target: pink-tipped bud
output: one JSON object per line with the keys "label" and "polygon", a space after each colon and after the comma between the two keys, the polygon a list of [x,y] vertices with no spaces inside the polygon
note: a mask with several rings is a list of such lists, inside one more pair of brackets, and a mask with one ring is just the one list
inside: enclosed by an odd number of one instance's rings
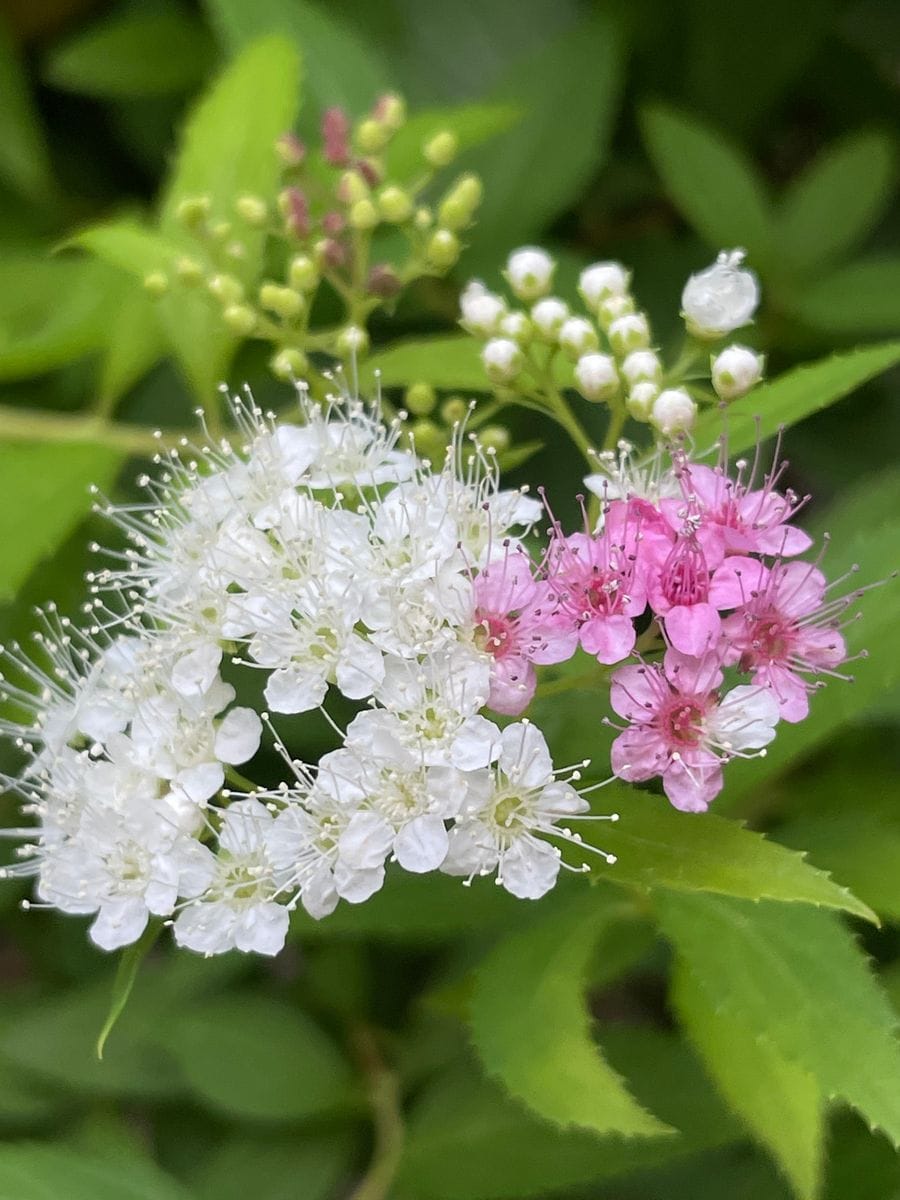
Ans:
{"label": "pink-tipped bud", "polygon": [[283,190],[279,195],[279,207],[288,229],[293,235],[299,238],[307,238],[310,232],[310,223],[309,206],[305,193],[297,187],[290,187]]}
{"label": "pink-tipped bud", "polygon": [[339,241],[333,238],[329,238],[324,242],[323,251],[323,257],[326,264],[331,267],[341,267],[345,265],[348,257],[345,245]]}
{"label": "pink-tipped bud", "polygon": [[376,163],[372,159],[361,158],[356,160],[354,165],[359,173],[370,187],[376,187],[382,181],[382,174]]}
{"label": "pink-tipped bud", "polygon": [[281,160],[286,166],[293,167],[301,165],[305,159],[307,150],[304,142],[291,132],[286,132],[276,140],[276,150]]}
{"label": "pink-tipped bud", "polygon": [[397,295],[401,289],[401,283],[393,267],[389,264],[375,264],[370,270],[367,281],[367,289],[369,293],[385,299],[390,299]]}
{"label": "pink-tipped bud", "polygon": [[334,237],[342,233],[346,225],[346,221],[342,213],[332,209],[324,214],[321,222],[323,231],[330,237]]}
{"label": "pink-tipped bud", "polygon": [[346,166],[350,159],[350,144],[349,140],[350,126],[347,116],[342,108],[336,106],[327,109],[323,114],[321,128],[324,156],[329,163],[336,166]]}

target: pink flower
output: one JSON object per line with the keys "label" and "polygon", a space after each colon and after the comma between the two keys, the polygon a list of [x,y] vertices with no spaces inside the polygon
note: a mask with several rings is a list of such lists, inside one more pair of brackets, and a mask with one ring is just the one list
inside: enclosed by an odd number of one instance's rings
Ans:
{"label": "pink flower", "polygon": [[536,684],[534,664],[558,663],[571,657],[577,646],[577,633],[553,616],[553,601],[547,584],[534,579],[529,558],[522,549],[514,549],[482,571],[474,580],[475,603],[476,645],[492,657],[490,692],[487,704],[497,712],[515,716],[525,709],[534,695]]}
{"label": "pink flower", "polygon": [[716,574],[716,582],[729,580],[744,593],[743,607],[726,619],[723,626],[726,662],[752,674],[753,681],[772,689],[783,719],[794,724],[806,718],[809,710],[809,694],[815,686],[803,674],[832,673],[846,658],[846,645],[833,619],[854,597],[825,602],[826,580],[819,568],[806,562],[777,563],[767,572],[754,560],[729,557]]}
{"label": "pink flower", "polygon": [[673,806],[684,811],[704,811],[723,786],[722,765],[734,756],[763,748],[773,739],[778,716],[778,703],[764,687],[739,686],[720,698],[718,690],[724,680],[718,659],[713,654],[694,659],[670,648],[662,664],[631,665],[620,668],[612,677],[611,698],[613,710],[631,724],[614,741],[610,756],[615,776],[632,783],[661,775],[665,792]]}

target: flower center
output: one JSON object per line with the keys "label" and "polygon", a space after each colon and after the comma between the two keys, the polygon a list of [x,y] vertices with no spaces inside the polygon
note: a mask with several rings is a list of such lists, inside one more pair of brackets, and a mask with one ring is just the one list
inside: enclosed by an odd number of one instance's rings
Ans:
{"label": "flower center", "polygon": [[696,698],[678,697],[671,702],[662,715],[661,723],[667,740],[678,745],[687,746],[697,746],[703,735],[704,708]]}
{"label": "flower center", "polygon": [[663,568],[661,585],[664,596],[668,603],[674,606],[688,606],[707,601],[710,577],[704,553],[694,538],[680,540],[670,553]]}
{"label": "flower center", "polygon": [[511,617],[494,614],[486,614],[477,609],[476,614],[477,625],[474,637],[476,647],[483,652],[489,653],[495,658],[502,658],[512,648],[513,638],[513,621]]}

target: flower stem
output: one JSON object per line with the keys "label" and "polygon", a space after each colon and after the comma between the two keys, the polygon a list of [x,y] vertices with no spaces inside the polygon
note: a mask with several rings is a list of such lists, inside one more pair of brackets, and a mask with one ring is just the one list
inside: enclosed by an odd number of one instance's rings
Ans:
{"label": "flower stem", "polygon": [[400,1102],[400,1086],[396,1075],[384,1062],[374,1034],[367,1026],[360,1026],[353,1031],[358,1061],[367,1080],[374,1132],[374,1147],[369,1167],[347,1200],[388,1200],[401,1160],[405,1137],[405,1129]]}
{"label": "flower stem", "polygon": [[557,387],[548,385],[545,390],[546,399],[550,412],[561,426],[567,431],[590,468],[594,466],[592,441],[575,415],[562,392]]}
{"label": "flower stem", "polygon": [[[128,454],[151,456],[160,450],[160,441],[151,429],[117,423],[94,413],[62,413],[0,406],[0,439],[10,441],[95,442]],[[169,431],[167,435],[174,440],[182,435],[182,431]]]}

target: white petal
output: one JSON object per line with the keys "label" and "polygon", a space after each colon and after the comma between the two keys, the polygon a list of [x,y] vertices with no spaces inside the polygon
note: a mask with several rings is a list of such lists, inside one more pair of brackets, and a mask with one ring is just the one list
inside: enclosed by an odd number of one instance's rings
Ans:
{"label": "white petal", "polygon": [[225,763],[234,764],[242,764],[254,756],[259,748],[262,731],[262,724],[258,715],[250,708],[238,707],[228,712],[217,730],[214,748],[217,757]]}
{"label": "white petal", "polygon": [[502,886],[513,895],[521,899],[538,899],[552,889],[556,882],[560,868],[560,856],[555,849],[546,843],[529,843],[519,840],[503,855],[501,867]]}
{"label": "white petal", "polygon": [[140,937],[146,927],[149,915],[147,907],[141,897],[129,897],[104,904],[101,908],[90,929],[90,936],[96,945],[105,950],[114,950],[133,943]]}
{"label": "white petal", "polygon": [[752,685],[741,685],[731,690],[724,698],[710,720],[710,728],[721,743],[738,751],[763,748],[775,738],[775,728],[780,717],[778,701],[769,689]]}
{"label": "white petal", "polygon": [[266,685],[265,696],[270,708],[277,712],[291,713],[305,712],[318,707],[324,699],[328,688],[326,675],[319,669],[305,671],[298,666],[274,670]]}
{"label": "white petal", "polygon": [[270,901],[253,905],[240,914],[235,926],[234,939],[236,948],[242,951],[272,956],[276,955],[283,949],[289,926],[289,913],[285,907]]}
{"label": "white petal", "polygon": [[176,691],[183,696],[201,696],[207,692],[215,679],[222,657],[222,649],[217,645],[211,642],[200,646],[179,658],[174,664],[171,674],[171,682]]}
{"label": "white petal", "polygon": [[236,918],[234,910],[224,902],[192,904],[181,911],[175,921],[173,929],[174,938],[178,945],[205,955],[224,953],[234,947],[233,935]]}
{"label": "white petal", "polygon": [[394,840],[393,846],[398,862],[405,870],[416,873],[423,873],[437,869],[445,859],[449,848],[448,836],[443,820],[436,815],[424,815],[409,821],[400,831]]}
{"label": "white petal", "polygon": [[467,771],[485,767],[495,759],[500,751],[501,741],[500,730],[496,725],[480,715],[476,715],[466,719],[454,740],[449,755],[452,765],[462,770]]}
{"label": "white petal", "polygon": [[357,636],[352,636],[345,647],[336,667],[336,682],[342,693],[350,699],[361,699],[372,695],[384,678],[384,661],[381,651],[369,641]]}
{"label": "white petal", "polygon": [[337,893],[344,899],[351,903],[361,903],[368,899],[380,889],[383,884],[385,875],[383,867],[366,871],[352,869],[339,862],[335,867],[334,880]]}
{"label": "white petal", "polygon": [[503,732],[499,763],[501,768],[510,779],[514,779],[527,788],[539,788],[551,782],[553,769],[552,760],[543,735],[532,723],[518,722],[506,727]]}
{"label": "white petal", "polygon": [[224,785],[224,770],[219,762],[209,762],[190,767],[178,772],[173,781],[173,787],[179,787],[185,794],[190,801],[199,804],[209,799]]}
{"label": "white petal", "polygon": [[390,825],[384,818],[373,812],[362,811],[356,813],[351,819],[341,835],[338,844],[340,861],[353,870],[372,870],[381,867],[393,843],[394,831]]}
{"label": "white petal", "polygon": [[304,908],[314,919],[319,920],[331,914],[337,906],[339,898],[331,872],[323,865],[304,883],[301,899]]}

